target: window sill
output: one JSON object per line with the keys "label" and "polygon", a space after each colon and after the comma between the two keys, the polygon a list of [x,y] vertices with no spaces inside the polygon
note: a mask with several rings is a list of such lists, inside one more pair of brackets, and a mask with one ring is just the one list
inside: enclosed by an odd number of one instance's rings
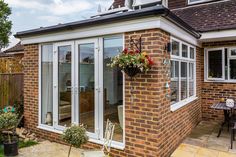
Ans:
{"label": "window sill", "polygon": [[204,80],[204,82],[209,83],[213,82],[218,83],[236,83],[236,80]]}
{"label": "window sill", "polygon": [[[53,129],[53,128],[49,126],[40,125],[36,128],[43,130],[59,134],[61,134],[64,132],[62,131]],[[125,149],[125,144],[123,143],[113,141],[111,144],[111,147],[116,149],[123,150]],[[92,143],[97,143],[95,144],[103,145],[104,143],[104,141],[91,138],[90,137],[88,141]]]}
{"label": "window sill", "polygon": [[191,97],[187,99],[172,105],[171,106],[171,111],[173,112],[187,105],[193,101],[194,101],[199,98],[197,97],[193,96],[195,97]]}

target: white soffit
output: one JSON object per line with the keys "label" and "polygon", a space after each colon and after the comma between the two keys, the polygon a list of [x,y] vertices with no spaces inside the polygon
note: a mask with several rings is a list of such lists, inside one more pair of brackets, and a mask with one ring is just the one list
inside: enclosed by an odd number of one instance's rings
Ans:
{"label": "white soffit", "polygon": [[206,42],[221,41],[236,40],[236,29],[232,29],[234,30],[229,30],[215,31],[203,33],[200,35],[202,35],[200,39],[201,42]]}
{"label": "white soffit", "polygon": [[87,28],[76,29],[76,30],[65,31],[54,33],[50,33],[42,35],[37,35],[29,37],[21,38],[21,43],[24,44],[29,44],[42,43],[59,41],[72,40],[86,38],[90,38],[98,36],[102,36],[114,34],[119,34],[127,32],[142,30],[157,28],[159,28],[171,34],[171,35],[183,40],[193,45],[199,45],[197,39],[193,36],[171,22],[165,19],[164,17],[152,16],[153,17],[149,17],[132,20],[119,22],[97,26],[91,26]]}

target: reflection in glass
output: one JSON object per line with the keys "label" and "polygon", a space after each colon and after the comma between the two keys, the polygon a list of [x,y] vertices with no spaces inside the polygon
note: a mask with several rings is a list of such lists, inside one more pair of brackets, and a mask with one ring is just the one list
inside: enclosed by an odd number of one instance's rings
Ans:
{"label": "reflection in glass", "polygon": [[111,62],[111,58],[115,56],[121,52],[123,48],[123,39],[120,37],[115,37],[113,38],[105,38],[104,41],[104,82],[104,113],[104,130],[105,132],[106,120],[108,119],[113,123],[115,124],[115,128],[114,135],[113,139],[114,141],[123,142],[123,131],[124,127],[123,116],[124,118],[123,111],[124,108],[123,103],[123,74],[120,69],[116,68],[111,68],[106,65]]}
{"label": "reflection in glass", "polygon": [[180,56],[179,55],[180,46],[179,42],[173,40],[172,45],[172,55]]}
{"label": "reflection in glass", "polygon": [[171,61],[171,82],[170,86],[171,90],[171,104],[177,103],[179,100],[179,62],[177,61]]}
{"label": "reflection in glass", "polygon": [[194,63],[189,63],[189,95],[190,97],[194,95]]}
{"label": "reflection in glass", "polygon": [[53,119],[53,46],[51,45],[42,45],[41,58],[41,106],[41,116],[41,123],[47,125],[52,126]]}
{"label": "reflection in glass", "polygon": [[187,63],[185,62],[181,62],[181,100],[183,100],[187,98]]}
{"label": "reflection in glass", "polygon": [[183,44],[182,45],[182,57],[186,57],[187,59],[188,55],[188,46]]}
{"label": "reflection in glass", "polygon": [[236,60],[234,59],[230,59],[230,79],[236,79]]}
{"label": "reflection in glass", "polygon": [[79,79],[80,83],[79,102],[79,115],[80,123],[85,125],[86,128],[88,132],[90,132],[94,133],[95,131],[95,115],[94,108],[95,104],[94,87],[95,86],[94,81],[95,72],[94,71],[94,46],[93,42],[88,44],[83,44],[79,45],[78,50],[79,48],[79,61],[80,59],[79,66]]}
{"label": "reflection in glass", "polygon": [[194,48],[190,47],[190,58],[193,59],[194,59],[195,55],[194,50],[195,52]]}
{"label": "reflection in glass", "polygon": [[211,78],[220,78],[224,77],[221,75],[223,74],[222,69],[223,58],[222,57],[222,50],[215,50],[213,51],[209,51],[208,54],[208,77]]}
{"label": "reflection in glass", "polygon": [[62,126],[70,126],[71,124],[71,46],[59,46],[58,49],[58,82],[59,98],[58,117],[59,125]]}

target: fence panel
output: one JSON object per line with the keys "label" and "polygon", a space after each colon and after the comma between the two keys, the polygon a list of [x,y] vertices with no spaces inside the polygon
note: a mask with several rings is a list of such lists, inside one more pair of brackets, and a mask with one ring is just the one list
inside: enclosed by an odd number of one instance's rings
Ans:
{"label": "fence panel", "polygon": [[22,73],[16,73],[14,74],[0,74],[0,108],[2,108],[9,105],[13,105],[15,101],[20,101],[21,96],[23,96],[23,89],[24,81],[23,77],[24,77]]}

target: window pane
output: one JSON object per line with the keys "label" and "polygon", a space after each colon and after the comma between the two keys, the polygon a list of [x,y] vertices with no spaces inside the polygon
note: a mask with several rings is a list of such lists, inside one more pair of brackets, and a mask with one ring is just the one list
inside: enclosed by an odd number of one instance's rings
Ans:
{"label": "window pane", "polygon": [[230,79],[236,79],[236,60],[230,60]]}
{"label": "window pane", "polygon": [[78,46],[80,59],[79,70],[80,68],[79,75],[80,88],[79,97],[79,119],[81,124],[84,124],[88,132],[90,132],[94,133],[95,131],[95,101],[94,103],[95,98],[94,94],[95,84],[94,78],[95,74],[94,67],[95,69],[94,62],[94,54],[95,47],[94,43],[90,43],[86,44],[82,44]]}
{"label": "window pane", "polygon": [[236,56],[236,49],[232,49],[231,51],[231,55],[234,56]]}
{"label": "window pane", "polygon": [[123,142],[123,132],[124,126],[123,117],[124,117],[123,113],[124,108],[123,99],[123,74],[119,68],[111,68],[106,65],[110,63],[111,63],[111,58],[117,55],[122,51],[123,47],[123,38],[121,37],[115,37],[111,38],[105,38],[104,41],[104,89],[103,87],[104,94],[104,134],[105,132],[106,123],[107,119],[111,120],[115,125],[114,137],[113,138],[114,141]]}
{"label": "window pane", "polygon": [[171,90],[171,104],[177,103],[179,100],[179,62],[177,61],[171,61],[171,82],[170,86]]}
{"label": "window pane", "polygon": [[58,86],[59,94],[58,96],[59,100],[58,113],[58,117],[59,125],[62,126],[70,126],[71,124],[71,46],[59,46],[58,49]]}
{"label": "window pane", "polygon": [[183,44],[182,45],[182,57],[186,57],[187,59],[188,55],[188,46]]}
{"label": "window pane", "polygon": [[195,55],[194,57],[194,48],[190,47],[190,58],[193,59],[194,59]]}
{"label": "window pane", "polygon": [[42,107],[41,112],[41,123],[43,124],[52,126],[52,121],[53,121],[52,117],[53,113],[53,46],[51,45],[44,45],[42,46],[41,59],[41,103]]}
{"label": "window pane", "polygon": [[208,77],[211,78],[222,78],[222,61],[223,63],[222,56],[222,50],[215,50],[213,51],[209,51],[208,54]]}
{"label": "window pane", "polygon": [[194,63],[189,63],[189,95],[190,97],[194,95]]}
{"label": "window pane", "polygon": [[180,56],[179,55],[179,51],[180,47],[179,42],[173,40],[172,45],[172,55]]}
{"label": "window pane", "polygon": [[187,98],[187,63],[185,62],[181,62],[181,100],[183,100]]}

